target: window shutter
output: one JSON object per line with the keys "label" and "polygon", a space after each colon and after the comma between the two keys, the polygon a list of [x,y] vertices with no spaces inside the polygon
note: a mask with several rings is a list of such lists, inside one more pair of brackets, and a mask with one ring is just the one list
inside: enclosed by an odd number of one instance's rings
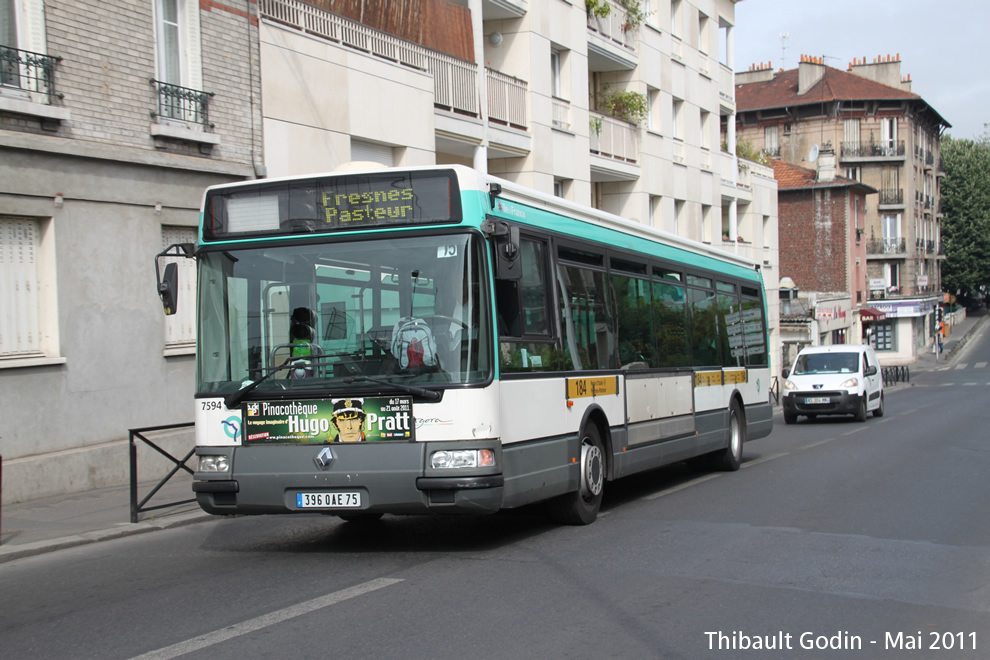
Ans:
{"label": "window shutter", "polygon": [[0,357],[41,355],[39,324],[39,297],[37,254],[40,237],[37,223],[31,219],[0,216]]}

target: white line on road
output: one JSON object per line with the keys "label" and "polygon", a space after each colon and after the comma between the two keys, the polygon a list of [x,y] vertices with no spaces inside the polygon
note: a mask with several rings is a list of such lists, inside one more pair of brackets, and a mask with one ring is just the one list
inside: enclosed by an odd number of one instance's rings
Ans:
{"label": "white line on road", "polygon": [[644,500],[651,500],[668,495],[722,476],[722,473],[713,473],[702,477],[679,485],[664,491],[643,497]]}
{"label": "white line on road", "polygon": [[789,454],[791,452],[782,452],[770,455],[751,461],[742,464],[740,468],[748,468],[763,463],[780,458]]}
{"label": "white line on road", "polygon": [[968,364],[969,363],[962,363],[955,366],[956,371],[957,370],[961,370],[967,368]]}
{"label": "white line on road", "polygon": [[978,362],[975,364],[975,368],[984,368],[986,367],[988,363],[984,361],[985,362]]}
{"label": "white line on road", "polygon": [[214,645],[219,643],[287,620],[403,581],[399,579],[380,578],[326,595],[208,633],[180,643],[137,656],[131,660],[167,660]]}

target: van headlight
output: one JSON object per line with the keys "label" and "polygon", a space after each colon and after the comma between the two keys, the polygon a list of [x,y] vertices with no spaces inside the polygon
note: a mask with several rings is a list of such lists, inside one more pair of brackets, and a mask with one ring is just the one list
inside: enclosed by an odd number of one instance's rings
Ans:
{"label": "van headlight", "polygon": [[846,389],[852,389],[858,387],[858,378],[853,377],[843,382],[839,387]]}
{"label": "van headlight", "polygon": [[443,450],[434,452],[431,456],[430,461],[431,467],[435,469],[462,468],[493,467],[495,463],[493,449],[473,449],[471,450]]}
{"label": "van headlight", "polygon": [[198,472],[220,473],[229,471],[229,459],[227,455],[199,455]]}
{"label": "van headlight", "polygon": [[793,390],[797,389],[797,385],[790,380],[788,378],[784,383],[784,389],[787,390]]}

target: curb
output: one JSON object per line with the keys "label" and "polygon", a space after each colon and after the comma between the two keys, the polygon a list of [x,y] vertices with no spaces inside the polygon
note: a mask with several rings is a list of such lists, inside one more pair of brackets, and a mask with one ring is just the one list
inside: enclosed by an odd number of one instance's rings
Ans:
{"label": "curb", "polygon": [[121,523],[115,527],[21,545],[8,545],[0,546],[0,564],[14,560],[93,543],[188,525],[216,518],[217,517],[201,511],[170,516],[166,519],[142,521],[137,523]]}

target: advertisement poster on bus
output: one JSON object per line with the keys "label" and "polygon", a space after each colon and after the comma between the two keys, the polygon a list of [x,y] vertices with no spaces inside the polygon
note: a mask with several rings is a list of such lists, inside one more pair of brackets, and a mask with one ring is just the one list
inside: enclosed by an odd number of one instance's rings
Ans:
{"label": "advertisement poster on bus", "polygon": [[412,398],[399,396],[395,397],[348,397],[325,400],[311,400],[251,402],[244,405],[244,444],[273,444],[300,443],[319,444],[337,442],[412,441],[413,437]]}

